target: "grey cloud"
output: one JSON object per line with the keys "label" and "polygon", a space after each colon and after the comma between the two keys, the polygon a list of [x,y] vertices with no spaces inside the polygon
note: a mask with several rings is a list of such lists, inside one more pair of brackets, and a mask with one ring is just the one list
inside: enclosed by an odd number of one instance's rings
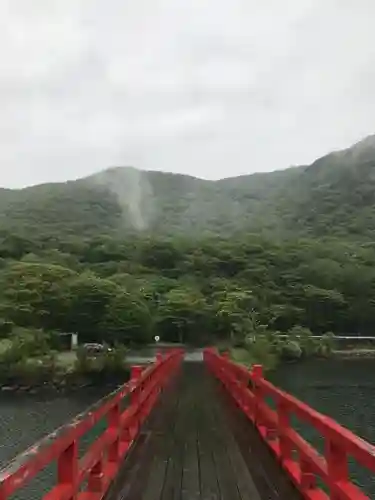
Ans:
{"label": "grey cloud", "polygon": [[0,5],[0,185],[15,186],[80,177],[112,165],[132,165],[139,168],[184,172],[207,178],[216,178],[258,171],[266,171],[309,162],[328,151],[344,147],[374,131],[375,101],[375,37],[372,26],[375,10],[374,1],[347,2],[340,0],[271,0],[263,2],[244,0],[137,0],[32,0],[4,0]]}

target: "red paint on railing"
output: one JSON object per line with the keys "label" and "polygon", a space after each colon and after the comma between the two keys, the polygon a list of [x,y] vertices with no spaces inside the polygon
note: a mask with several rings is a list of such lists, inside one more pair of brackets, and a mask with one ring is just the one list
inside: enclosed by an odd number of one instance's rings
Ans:
{"label": "red paint on railing", "polygon": [[[366,500],[370,499],[350,479],[348,468],[348,457],[352,457],[362,466],[375,474],[375,446],[358,437],[329,417],[322,415],[294,397],[281,390],[263,378],[262,367],[258,365],[254,366],[251,371],[229,360],[227,356],[221,356],[213,349],[205,349],[204,358],[209,368],[222,383],[241,409],[254,424],[304,498],[308,500]],[[316,429],[325,440],[325,452],[324,457],[291,426],[292,415]],[[321,479],[328,489],[328,495],[317,485],[317,478]],[[277,406],[275,411],[265,401],[265,397],[271,397]]]}
{"label": "red paint on railing", "polygon": [[[51,463],[57,461],[57,484],[42,500],[100,500],[105,494],[111,482],[114,478],[124,458],[138,434],[140,428],[156,402],[161,391],[175,375],[182,358],[182,350],[174,350],[164,356],[158,356],[155,363],[144,369],[140,367],[133,367],[131,381],[100,401],[86,412],[48,436],[17,457],[5,468],[0,471],[0,499],[5,500],[27,484],[43,469]],[[81,459],[78,455],[79,440],[85,435],[105,416],[107,420],[107,426],[103,433],[94,441]],[[125,410],[121,412],[121,402],[129,394],[131,403]],[[79,491],[86,480],[88,482],[85,491]]]}

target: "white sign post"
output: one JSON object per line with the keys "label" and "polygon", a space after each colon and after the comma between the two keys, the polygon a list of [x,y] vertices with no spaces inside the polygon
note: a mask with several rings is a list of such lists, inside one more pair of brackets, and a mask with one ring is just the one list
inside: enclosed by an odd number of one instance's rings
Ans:
{"label": "white sign post", "polygon": [[78,334],[76,333],[72,333],[71,336],[71,350],[73,350],[77,349],[78,345]]}

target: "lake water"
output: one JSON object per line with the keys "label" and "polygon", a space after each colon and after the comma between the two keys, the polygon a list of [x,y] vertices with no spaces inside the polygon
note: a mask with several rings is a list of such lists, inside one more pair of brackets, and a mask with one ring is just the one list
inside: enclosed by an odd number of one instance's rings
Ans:
{"label": "lake water", "polygon": [[[331,416],[337,421],[368,441],[375,444],[375,359],[349,360],[313,360],[301,363],[285,365],[272,376],[272,381],[322,413]],[[353,478],[366,492],[371,498],[375,498],[375,476],[353,462],[350,466]],[[302,426],[300,429],[307,439],[313,442],[322,452],[324,443],[310,428]]]}
{"label": "lake water", "polygon": [[[113,390],[115,386],[91,387],[74,391],[67,395],[35,395],[16,393],[0,392],[0,467],[5,466],[8,461],[46,435],[67,422]],[[56,464],[54,464],[34,478],[28,487],[23,489],[11,499],[24,500],[35,500],[40,498],[55,484],[56,470]],[[139,364],[148,364],[155,359],[156,349],[151,347],[146,349],[136,351],[127,357],[127,361],[130,365]],[[90,444],[106,425],[105,419],[102,419],[80,443],[80,456],[82,456]]]}
{"label": "lake water", "polygon": [[[23,451],[35,442],[83,411],[111,390],[111,388],[90,388],[78,391],[65,396],[45,397],[34,395],[8,394],[0,394],[0,462],[2,467],[17,454]],[[47,492],[53,483],[55,475],[55,464],[33,479],[29,486],[12,498],[19,500],[35,500],[42,497],[42,494]]]}

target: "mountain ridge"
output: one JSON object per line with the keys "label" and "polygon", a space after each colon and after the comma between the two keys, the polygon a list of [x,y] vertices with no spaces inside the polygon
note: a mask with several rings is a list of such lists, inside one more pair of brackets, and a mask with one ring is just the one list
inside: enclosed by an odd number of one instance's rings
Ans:
{"label": "mountain ridge", "polygon": [[343,150],[330,153],[309,165],[295,166],[286,169],[215,180],[205,180],[186,174],[140,170],[130,166],[109,168],[81,179],[59,183],[47,183],[20,189],[0,188],[0,229],[14,229],[23,232],[34,231],[88,236],[106,233],[129,233],[139,231],[149,234],[200,236],[216,234],[229,237],[242,232],[256,232],[274,237],[307,236],[332,236],[371,239],[375,234],[375,134]]}

